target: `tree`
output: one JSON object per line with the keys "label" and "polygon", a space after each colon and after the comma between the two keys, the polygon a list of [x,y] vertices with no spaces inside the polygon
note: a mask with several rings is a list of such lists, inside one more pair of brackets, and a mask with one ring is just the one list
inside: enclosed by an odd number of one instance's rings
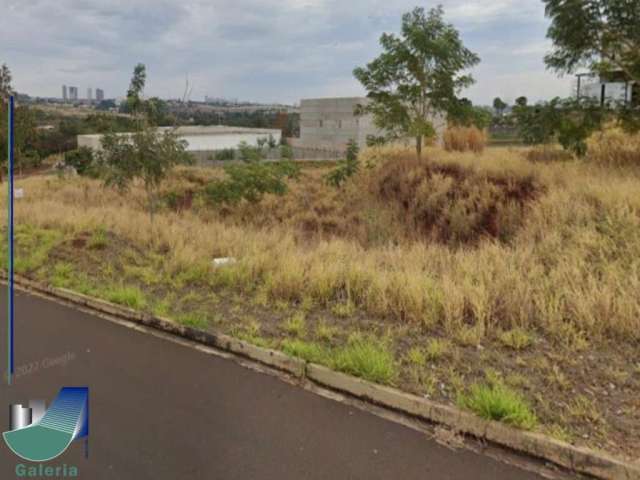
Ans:
{"label": "tree", "polygon": [[526,96],[519,96],[515,101],[515,105],[518,107],[523,107],[527,106],[528,102],[528,100]]}
{"label": "tree", "polygon": [[127,94],[127,98],[126,102],[127,108],[135,117],[142,113],[143,101],[143,94],[146,81],[146,68],[144,64],[138,63],[134,68],[133,74]]}
{"label": "tree", "polygon": [[632,80],[640,83],[640,28],[638,24],[640,16],[640,3],[636,0],[543,0],[546,6],[545,13],[552,20],[546,36],[553,41],[553,50],[544,58],[547,66],[561,73],[573,73],[577,68],[586,67],[594,72],[603,73],[613,70],[621,70]]}
{"label": "tree", "polygon": [[153,223],[157,191],[162,182],[176,165],[192,163],[192,158],[186,151],[187,142],[179,139],[174,128],[160,133],[152,125],[154,116],[157,111],[157,102],[145,102],[142,97],[146,80],[146,70],[144,64],[138,64],[135,68],[127,95],[127,103],[132,113],[137,119],[135,131],[130,135],[121,135],[111,132],[104,135],[101,142],[102,148],[96,158],[106,186],[114,186],[122,191],[126,191],[132,182],[139,178],[143,183],[147,197],[147,204],[151,222]]}
{"label": "tree", "polygon": [[432,122],[435,115],[453,110],[457,100],[456,96],[461,89],[474,83],[471,75],[461,75],[463,71],[479,63],[479,57],[464,46],[457,30],[443,19],[444,12],[441,6],[433,9],[426,14],[423,8],[418,7],[402,16],[401,36],[384,33],[379,40],[384,53],[365,66],[354,69],[354,75],[366,89],[370,102],[359,109],[358,113],[373,113],[375,125],[386,131],[390,137],[415,137],[417,156],[421,157],[423,137],[433,136],[436,131]]}
{"label": "tree", "polygon": [[455,105],[449,113],[448,118],[449,123],[458,126],[474,126],[482,130],[483,130],[491,125],[493,115],[491,109],[486,107],[474,106],[470,100],[466,98],[461,98]]}
{"label": "tree", "polygon": [[493,101],[493,106],[496,112],[501,115],[508,106],[500,97],[496,97]]}
{"label": "tree", "polygon": [[13,89],[11,85],[12,77],[9,67],[4,63],[0,67],[0,100],[7,101],[8,97],[14,93]]}

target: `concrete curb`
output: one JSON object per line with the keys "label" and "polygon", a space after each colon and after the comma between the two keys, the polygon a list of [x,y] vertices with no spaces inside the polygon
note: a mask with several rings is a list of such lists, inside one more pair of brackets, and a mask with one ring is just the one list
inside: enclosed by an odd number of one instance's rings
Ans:
{"label": "concrete curb", "polygon": [[[306,379],[328,388],[347,393],[357,398],[437,424],[442,424],[460,433],[469,435],[555,464],[566,469],[604,479],[619,480],[640,480],[640,464],[624,462],[607,454],[576,446],[536,433],[519,430],[498,422],[484,420],[470,413],[451,406],[440,404],[393,388],[380,385],[292,357],[281,352],[256,346],[224,334],[206,332],[178,324],[170,320],[140,312],[65,289],[51,287],[16,274],[15,281],[18,286],[146,326],[212,347],[231,352],[289,373],[300,379]],[[2,271],[1,277],[6,280],[6,274]]]}

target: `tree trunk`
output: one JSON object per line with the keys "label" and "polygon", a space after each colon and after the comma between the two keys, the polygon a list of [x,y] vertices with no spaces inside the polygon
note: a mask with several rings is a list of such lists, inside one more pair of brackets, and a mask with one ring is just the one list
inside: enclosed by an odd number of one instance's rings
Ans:
{"label": "tree trunk", "polygon": [[418,160],[421,160],[422,150],[422,136],[417,136],[416,139],[416,151]]}

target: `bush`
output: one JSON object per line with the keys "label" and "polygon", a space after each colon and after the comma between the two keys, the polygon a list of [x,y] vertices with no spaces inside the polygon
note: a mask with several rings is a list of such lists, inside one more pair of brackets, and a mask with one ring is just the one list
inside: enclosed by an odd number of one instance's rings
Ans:
{"label": "bush", "polygon": [[327,174],[325,178],[328,184],[338,188],[348,178],[357,173],[359,166],[358,158],[359,150],[358,144],[354,140],[350,140],[347,145],[347,148],[345,153],[346,159],[338,162],[337,168]]}
{"label": "bush", "polygon": [[280,153],[281,159],[286,160],[292,160],[293,158],[293,149],[289,146],[285,144],[284,144],[280,146]]}
{"label": "bush", "polygon": [[441,163],[420,161],[413,156],[388,159],[372,175],[370,187],[383,203],[396,208],[406,227],[409,235],[450,244],[472,244],[484,237],[491,237],[505,242],[510,240],[523,223],[527,205],[536,198],[541,187],[533,175],[514,172],[492,173],[452,163]]}
{"label": "bush", "polygon": [[[240,159],[246,162],[257,162],[264,159],[265,157],[263,149],[260,146],[256,147],[248,145],[247,143],[243,141],[238,146],[238,148]],[[260,138],[259,143],[261,139]]]}
{"label": "bush", "polygon": [[537,423],[537,418],[528,405],[518,393],[511,390],[499,383],[492,386],[480,385],[472,385],[469,393],[459,395],[458,400],[458,404],[462,407],[471,410],[483,418],[490,420],[500,421],[525,429],[531,429],[535,427]]}
{"label": "bush", "polygon": [[231,148],[226,148],[216,152],[214,158],[218,161],[223,161],[234,160],[235,158],[235,150]]}
{"label": "bush", "polygon": [[625,166],[640,166],[640,133],[632,134],[625,133],[621,128],[608,128],[603,131],[595,134],[590,137],[587,142],[588,146],[588,152],[587,159],[597,164],[616,167]]}
{"label": "bush", "polygon": [[452,127],[447,129],[443,136],[443,142],[445,150],[450,151],[457,151],[461,152],[472,151],[475,153],[481,153],[484,149],[487,142],[487,138],[485,132],[473,126],[471,127]]}
{"label": "bush", "polygon": [[244,199],[249,202],[256,203],[260,201],[265,193],[284,195],[287,191],[286,178],[297,178],[299,171],[299,167],[291,162],[281,162],[265,163],[251,162],[243,165],[229,165],[224,168],[228,178],[223,180],[213,180],[205,189],[205,196],[208,202],[214,204],[222,203],[235,204]]}
{"label": "bush", "polygon": [[79,175],[86,175],[92,173],[95,169],[93,150],[88,147],[81,147],[79,148],[65,153],[64,158],[64,162],[66,166],[69,166],[74,168]]}

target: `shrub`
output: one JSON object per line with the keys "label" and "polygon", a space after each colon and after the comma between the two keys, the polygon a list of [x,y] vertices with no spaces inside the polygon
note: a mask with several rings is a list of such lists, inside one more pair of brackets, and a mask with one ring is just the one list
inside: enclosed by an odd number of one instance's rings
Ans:
{"label": "shrub", "polygon": [[511,330],[503,332],[499,335],[500,341],[506,346],[512,349],[517,350],[521,350],[527,348],[532,342],[532,336],[526,331],[520,328],[516,328]]}
{"label": "shrub", "polygon": [[222,180],[215,180],[205,187],[205,196],[208,202],[215,204],[220,203],[235,204],[244,199],[249,202],[258,203],[266,193],[278,195],[284,195],[287,191],[286,178],[297,178],[300,168],[292,162],[276,162],[270,163],[250,162],[243,165],[227,165],[224,169],[229,178]]}
{"label": "shrub", "polygon": [[215,153],[214,159],[218,161],[225,161],[234,160],[235,158],[235,150],[231,148],[226,148],[215,152]]}
{"label": "shrub", "polygon": [[288,145],[285,144],[280,146],[280,153],[281,159],[286,160],[292,160],[293,158],[293,149]]}
{"label": "shrub", "polygon": [[[238,145],[238,150],[240,159],[246,162],[258,162],[264,159],[265,155],[262,146],[252,146],[243,141]],[[260,142],[260,141],[264,139],[259,139],[259,145],[261,143],[266,143],[266,138],[264,142]]]}
{"label": "shrub", "polygon": [[88,175],[95,172],[95,167],[93,149],[86,147],[81,147],[75,150],[69,151],[64,154],[64,162],[66,166],[69,166],[74,168],[79,175]]}
{"label": "shrub", "polygon": [[590,137],[587,142],[588,146],[588,151],[587,160],[600,165],[620,167],[621,166],[640,166],[640,133],[633,134],[629,134],[618,128],[608,128],[603,131],[595,134]]}
{"label": "shrub", "polygon": [[518,393],[501,384],[497,384],[492,386],[480,385],[475,384],[471,386],[470,390],[468,394],[460,394],[458,398],[458,404],[462,407],[471,410],[483,418],[490,420],[500,421],[525,429],[533,429],[537,424],[537,419],[530,407]]}
{"label": "shrub", "polygon": [[443,135],[443,143],[445,150],[462,152],[471,151],[475,153],[481,153],[484,149],[487,142],[487,138],[485,132],[473,126],[471,127],[451,127],[446,130]]}

